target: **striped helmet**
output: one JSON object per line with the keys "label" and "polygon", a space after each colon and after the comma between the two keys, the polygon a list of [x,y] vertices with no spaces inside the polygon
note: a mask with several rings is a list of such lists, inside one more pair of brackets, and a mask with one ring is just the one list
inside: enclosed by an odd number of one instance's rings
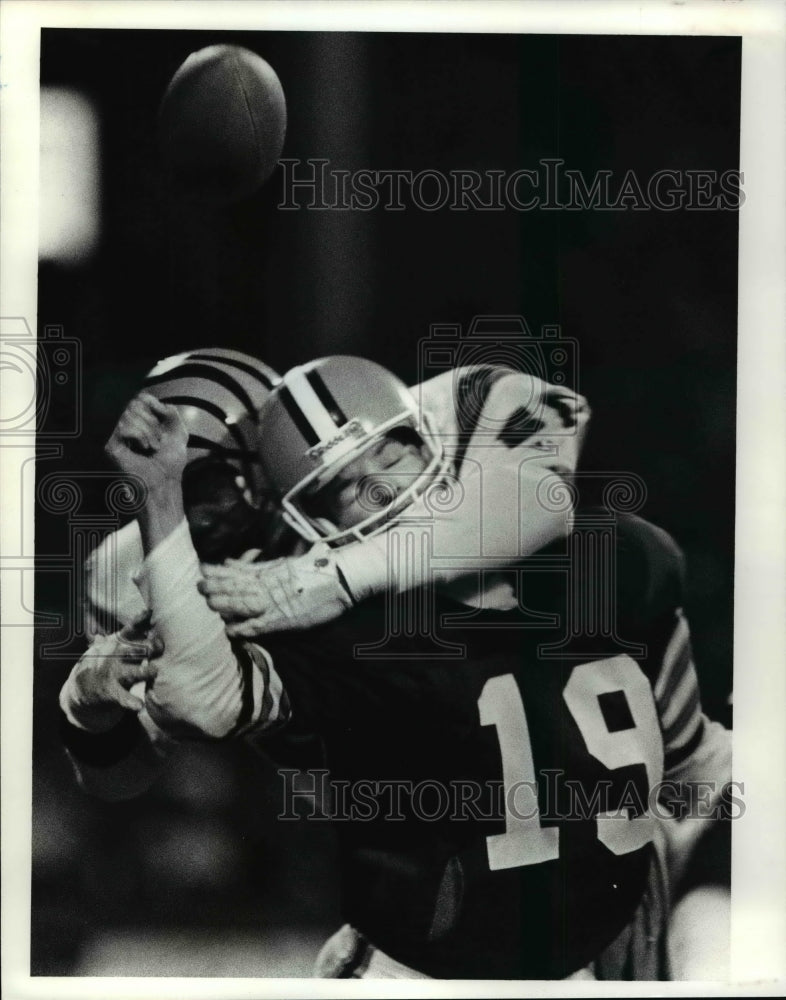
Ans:
{"label": "striped helmet", "polygon": [[190,462],[209,456],[221,457],[242,474],[256,501],[266,485],[259,460],[257,442],[257,414],[281,378],[270,367],[252,356],[231,349],[207,348],[170,356],[158,362],[145,378],[143,389],[163,401],[178,406],[189,432],[188,449]]}
{"label": "striped helmet", "polygon": [[[384,367],[360,357],[332,355],[292,369],[283,377],[260,413],[259,435],[261,460],[269,482],[279,495],[285,519],[307,541],[325,540],[333,544],[364,538],[390,527],[395,517],[444,472],[446,466],[441,443],[434,434],[427,415],[420,412],[418,404],[406,385]],[[417,435],[427,460],[425,470],[387,506],[345,531],[308,512],[308,497],[334,478],[342,469],[393,428],[409,428]]]}

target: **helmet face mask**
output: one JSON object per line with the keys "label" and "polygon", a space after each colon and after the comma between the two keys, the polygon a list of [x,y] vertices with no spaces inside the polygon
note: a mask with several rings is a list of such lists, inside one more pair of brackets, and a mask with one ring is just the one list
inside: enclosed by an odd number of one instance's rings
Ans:
{"label": "helmet face mask", "polygon": [[[363,358],[340,356],[321,359],[288,372],[260,414],[260,439],[263,464],[273,486],[277,490],[286,521],[308,542],[325,541],[336,546],[385,531],[446,469],[442,446],[406,386],[391,372]],[[383,439],[402,436],[416,444],[422,460],[418,471],[401,474],[402,489],[395,488],[395,476],[382,473],[351,479],[357,517],[343,528],[333,522],[320,500],[341,471],[355,464]]]}

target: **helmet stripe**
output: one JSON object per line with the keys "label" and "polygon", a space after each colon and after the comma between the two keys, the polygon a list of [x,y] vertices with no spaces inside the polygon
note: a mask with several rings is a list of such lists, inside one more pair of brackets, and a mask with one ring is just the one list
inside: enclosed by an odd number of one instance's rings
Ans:
{"label": "helmet stripe", "polygon": [[307,373],[306,377],[321,403],[329,413],[336,426],[342,426],[347,423],[347,418],[335,398],[326,385],[320,373],[316,369]]}
{"label": "helmet stripe", "polygon": [[187,447],[210,451],[225,458],[233,458],[256,464],[261,462],[260,458],[253,452],[239,448],[229,448],[196,434],[190,434],[187,443]]}
{"label": "helmet stripe", "polygon": [[258,368],[248,363],[232,358],[212,355],[204,353],[195,353],[188,356],[191,361],[210,361],[238,369],[258,379],[266,389],[270,390],[281,380],[271,369],[267,374],[266,367]]}
{"label": "helmet stripe", "polygon": [[334,416],[324,404],[308,380],[302,368],[296,368],[285,375],[285,384],[290,391],[294,403],[298,406],[316,434],[318,440],[326,440],[335,435],[336,425]]}
{"label": "helmet stripe", "polygon": [[248,484],[252,477],[252,465],[261,464],[259,457],[255,453],[243,448],[229,448],[196,434],[190,434],[187,443],[187,447],[193,449],[204,450],[227,461],[235,460],[239,462],[242,473]]}
{"label": "helmet stripe", "polygon": [[233,394],[241,403],[250,415],[256,415],[257,409],[244,387],[230,375],[218,368],[205,364],[193,363],[185,363],[160,375],[147,378],[144,385],[149,386],[169,382],[181,378],[198,377],[218,384]]}
{"label": "helmet stripe", "polygon": [[220,407],[212,402],[187,395],[161,396],[161,402],[191,406],[202,410],[219,420],[232,437],[243,450],[250,450],[248,443],[235,423],[228,421],[226,412]]}
{"label": "helmet stripe", "polygon": [[288,414],[305,440],[308,446],[311,447],[319,443],[319,436],[308,420],[285,383],[279,389],[281,400]]}

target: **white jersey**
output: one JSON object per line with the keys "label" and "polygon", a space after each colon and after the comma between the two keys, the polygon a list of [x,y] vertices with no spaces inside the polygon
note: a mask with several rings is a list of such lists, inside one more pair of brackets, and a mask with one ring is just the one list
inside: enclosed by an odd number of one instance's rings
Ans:
{"label": "white jersey", "polygon": [[134,520],[110,535],[90,554],[85,563],[85,620],[86,630],[89,635],[110,634],[125,625],[130,625],[148,610],[147,605],[140,592],[136,579],[142,567],[144,558],[142,541],[138,523]]}
{"label": "white jersey", "polygon": [[442,488],[431,489],[409,506],[393,527],[366,540],[339,548],[337,560],[355,597],[388,590],[404,591],[431,581],[448,586],[454,597],[474,606],[481,603],[504,610],[514,606],[514,597],[492,577],[493,571],[513,565],[571,531],[571,506],[547,503],[555,485],[566,484],[575,473],[590,414],[586,400],[574,392],[502,366],[479,366],[450,370],[411,389],[452,462]]}
{"label": "white jersey", "polygon": [[[497,584],[491,573],[522,559],[570,531],[570,510],[556,511],[543,505],[544,495],[557,478],[568,482],[577,465],[590,414],[586,399],[568,389],[552,385],[534,377],[499,366],[454,369],[411,388],[452,462],[444,488],[414,501],[398,524],[380,536],[347,545],[339,551],[340,565],[356,597],[390,589],[400,592],[433,580],[449,585],[453,595],[471,605],[480,603],[482,590],[487,605],[507,609],[513,600],[508,586]],[[134,580],[142,567],[143,555],[138,525],[134,521],[106,538],[86,562],[87,626],[90,633],[107,633],[138,618],[147,609]],[[408,539],[414,524],[428,533],[428,549],[414,548]],[[484,580],[478,580],[478,571],[485,571]]]}
{"label": "white jersey", "polygon": [[[589,415],[586,401],[574,392],[499,366],[455,369],[414,387],[412,391],[429,418],[452,463],[446,486],[448,500],[441,506],[423,497],[413,503],[405,518],[383,535],[341,548],[342,567],[355,592],[401,591],[437,579],[461,602],[507,610],[517,601],[509,583],[495,581],[492,571],[518,561],[569,531],[569,514],[545,510],[537,494],[552,476],[568,479],[576,466]],[[138,524],[134,521],[107,537],[86,561],[86,629],[93,634],[108,634],[138,619],[154,606],[159,610],[175,600],[205,626],[194,634],[209,635],[216,645],[218,661],[235,663],[218,615],[209,611],[196,589],[199,571],[184,521],[177,533],[177,543],[192,554],[183,562],[175,558],[170,575],[158,573],[166,581],[167,599],[155,602],[146,590],[145,562]],[[213,736],[230,728],[237,689],[226,698],[226,712],[217,712],[216,704],[205,704],[205,711],[213,721]],[[162,677],[140,718],[156,744],[160,742],[155,720],[158,698],[167,695]],[[418,522],[427,526],[430,544],[426,550],[409,545],[407,535]],[[261,718],[262,688],[257,683],[254,723],[263,727],[276,722],[277,716]],[[204,642],[197,642],[193,650],[179,650],[180,665],[206,654]],[[176,540],[171,539],[157,550],[153,562],[162,565],[163,554]],[[397,547],[407,558],[391,560],[388,555]],[[188,567],[187,578],[181,578],[184,566]]]}

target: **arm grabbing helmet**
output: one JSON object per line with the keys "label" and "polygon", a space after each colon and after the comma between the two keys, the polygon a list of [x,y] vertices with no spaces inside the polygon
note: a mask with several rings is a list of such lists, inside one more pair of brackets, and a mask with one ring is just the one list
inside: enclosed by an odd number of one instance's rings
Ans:
{"label": "arm grabbing helmet", "polygon": [[[331,355],[290,370],[275,388],[260,415],[260,453],[264,470],[281,503],[286,520],[307,541],[323,540],[335,545],[368,537],[388,528],[413,500],[444,473],[446,465],[442,445],[433,432],[427,414],[423,414],[405,384],[385,368],[361,357]],[[388,434],[406,435],[416,446],[424,461],[416,473],[402,477],[401,486],[386,491],[362,481],[350,483],[362,514],[350,525],[337,525],[313,502],[316,495]]]}
{"label": "arm grabbing helmet", "polygon": [[166,403],[177,405],[189,431],[188,447],[189,464],[199,459],[212,458],[219,459],[242,475],[255,502],[259,502],[266,485],[262,472],[257,449],[257,419],[259,411],[280,379],[273,369],[252,356],[235,350],[222,348],[204,348],[168,357],[158,362],[145,378],[143,389]]}

